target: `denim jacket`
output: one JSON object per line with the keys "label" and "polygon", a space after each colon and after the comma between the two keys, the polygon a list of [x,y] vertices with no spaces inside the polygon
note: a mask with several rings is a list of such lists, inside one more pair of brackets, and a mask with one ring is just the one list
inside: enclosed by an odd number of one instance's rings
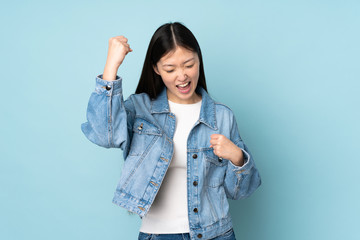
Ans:
{"label": "denim jacket", "polygon": [[[120,179],[116,188],[113,200],[114,203],[142,217],[146,215],[153,202],[171,162],[174,150],[173,141],[176,120],[176,116],[170,112],[165,87],[156,99],[150,99],[148,95],[144,93],[130,95],[126,101],[123,100],[122,87],[122,79],[118,75],[114,81],[107,81],[102,79],[102,75],[97,75],[95,91],[90,96],[87,111],[87,121],[81,125],[82,131],[91,142],[106,148],[119,148],[123,150],[124,163]],[[196,90],[202,97],[202,103],[199,118],[190,132],[187,141],[187,190],[189,226],[191,239],[209,239],[220,235],[232,228],[232,223],[227,199],[235,199],[245,198],[252,194],[261,183],[261,179],[250,152],[240,137],[234,115],[230,108],[213,100],[204,89],[198,86]],[[240,148],[244,154],[244,165],[240,167],[235,165],[229,160],[217,157],[210,146],[210,136],[215,133],[224,135]]]}

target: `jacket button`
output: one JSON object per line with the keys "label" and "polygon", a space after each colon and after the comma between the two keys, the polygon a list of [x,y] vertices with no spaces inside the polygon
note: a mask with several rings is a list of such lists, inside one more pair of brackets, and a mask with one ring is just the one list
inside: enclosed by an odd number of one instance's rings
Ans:
{"label": "jacket button", "polygon": [[202,238],[202,234],[198,234],[197,236],[198,238]]}
{"label": "jacket button", "polygon": [[111,88],[111,86],[110,85],[106,85],[105,89],[106,87],[106,90],[110,90]]}
{"label": "jacket button", "polygon": [[223,158],[219,157],[218,160],[220,162],[224,161],[223,160]]}
{"label": "jacket button", "polygon": [[197,158],[197,154],[193,154],[192,158],[193,157],[195,160]]}
{"label": "jacket button", "polygon": [[198,184],[197,180],[196,182],[195,180],[193,183],[194,186],[197,186]]}
{"label": "jacket button", "polygon": [[195,208],[192,210],[196,213],[199,211],[197,210],[199,209]]}

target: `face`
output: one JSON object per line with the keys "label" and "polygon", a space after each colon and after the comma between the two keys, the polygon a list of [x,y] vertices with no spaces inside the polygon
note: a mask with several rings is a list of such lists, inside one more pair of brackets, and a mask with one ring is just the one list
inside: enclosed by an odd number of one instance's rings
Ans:
{"label": "face", "polygon": [[200,62],[197,53],[186,49],[182,47],[177,47],[175,50],[170,52],[161,58],[154,67],[154,71],[161,76],[164,83],[167,88],[167,95],[169,100],[173,102],[184,104],[189,104],[194,103],[200,101],[201,97],[195,93],[195,90],[198,82],[199,76],[199,68]]}

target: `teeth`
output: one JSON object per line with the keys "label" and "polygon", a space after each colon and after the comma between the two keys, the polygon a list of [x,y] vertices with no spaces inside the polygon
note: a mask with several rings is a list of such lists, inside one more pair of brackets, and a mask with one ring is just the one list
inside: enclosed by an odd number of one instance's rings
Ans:
{"label": "teeth", "polygon": [[177,85],[181,87],[186,87],[190,82],[188,82],[182,85]]}

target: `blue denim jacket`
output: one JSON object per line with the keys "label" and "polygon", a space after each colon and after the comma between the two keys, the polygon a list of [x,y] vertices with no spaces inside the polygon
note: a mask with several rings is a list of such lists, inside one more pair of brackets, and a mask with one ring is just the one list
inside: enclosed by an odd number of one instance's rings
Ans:
{"label": "blue denim jacket", "polygon": [[[160,187],[173,156],[173,140],[176,118],[174,114],[169,111],[166,89],[165,87],[155,100],[151,100],[147,94],[132,94],[124,102],[122,91],[122,80],[118,75],[115,81],[107,81],[102,79],[102,75],[97,75],[95,91],[90,96],[87,111],[87,121],[81,125],[82,131],[91,142],[106,148],[119,148],[123,150],[124,163],[119,181],[112,202],[139,215],[141,219],[145,215],[151,206]],[[202,102],[199,119],[195,124],[189,134],[187,142],[187,186],[188,214],[191,239],[209,239],[220,235],[232,228],[232,223],[227,198],[234,199],[245,198],[252,194],[261,183],[261,179],[250,152],[240,137],[234,115],[230,108],[213,100],[204,89],[198,86],[196,90],[202,97]],[[233,164],[230,160],[218,158],[210,147],[210,134],[223,134],[240,148],[244,152],[245,164],[240,167]]]}

